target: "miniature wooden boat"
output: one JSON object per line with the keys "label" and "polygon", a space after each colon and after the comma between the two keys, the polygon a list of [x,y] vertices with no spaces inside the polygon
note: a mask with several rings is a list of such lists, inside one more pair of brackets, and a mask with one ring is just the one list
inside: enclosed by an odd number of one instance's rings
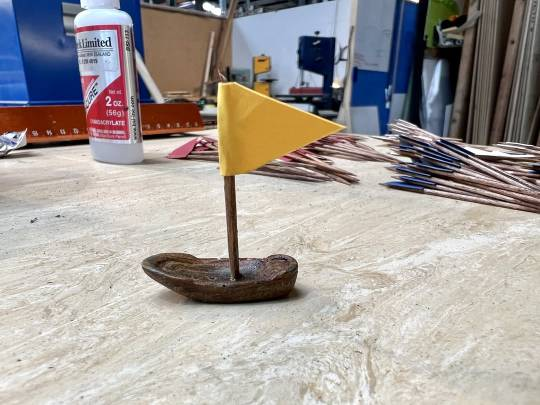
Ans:
{"label": "miniature wooden boat", "polygon": [[[236,83],[220,83],[218,93],[218,116],[220,173],[223,177],[229,259],[200,259],[188,254],[162,253],[145,259],[142,264],[144,270],[151,278],[174,291],[195,300],[213,303],[231,303],[277,299],[285,297],[292,291],[297,276],[298,264],[294,258],[283,255],[272,255],[265,259],[239,258],[236,199],[235,175],[253,171],[273,160],[344,128],[344,127],[272,99]],[[246,111],[246,105],[251,107]]]}
{"label": "miniature wooden boat", "polygon": [[142,263],[143,269],[148,276],[170,289],[193,300],[211,303],[228,303],[270,300],[286,297],[293,289],[297,276],[298,263],[294,258],[284,255],[273,255],[264,259],[248,258],[239,258],[241,278],[235,280],[231,279],[231,273],[228,259],[206,258],[198,258],[189,254],[175,253],[163,253],[146,258]]}

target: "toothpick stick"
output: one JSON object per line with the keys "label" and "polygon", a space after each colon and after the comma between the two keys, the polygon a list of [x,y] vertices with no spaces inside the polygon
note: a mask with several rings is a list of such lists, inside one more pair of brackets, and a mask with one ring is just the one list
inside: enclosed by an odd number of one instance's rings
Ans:
{"label": "toothpick stick", "polygon": [[227,228],[228,244],[229,258],[231,277],[232,280],[238,280],[241,276],[239,268],[238,238],[237,221],[236,201],[235,184],[235,176],[224,176],[224,186],[225,198],[226,212]]}

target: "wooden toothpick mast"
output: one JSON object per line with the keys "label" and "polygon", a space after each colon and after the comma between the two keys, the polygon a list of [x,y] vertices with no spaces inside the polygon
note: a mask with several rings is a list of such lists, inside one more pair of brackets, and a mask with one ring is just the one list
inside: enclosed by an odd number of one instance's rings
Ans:
{"label": "wooden toothpick mast", "polygon": [[227,232],[228,241],[229,263],[232,280],[239,280],[240,275],[238,240],[236,203],[235,176],[224,176],[224,187],[226,212]]}

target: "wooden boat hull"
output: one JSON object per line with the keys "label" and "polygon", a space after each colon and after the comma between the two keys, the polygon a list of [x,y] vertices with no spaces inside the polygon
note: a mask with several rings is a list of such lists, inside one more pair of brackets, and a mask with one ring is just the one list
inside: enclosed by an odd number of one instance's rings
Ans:
{"label": "wooden boat hull", "polygon": [[286,297],[293,290],[297,275],[298,263],[294,258],[284,255],[273,255],[263,259],[251,258],[240,258],[240,268],[241,278],[237,280],[231,280],[228,259],[208,258],[198,258],[189,254],[175,253],[162,253],[146,258],[142,263],[143,269],[148,276],[168,288],[180,294],[197,301],[212,303],[231,303],[270,300]]}

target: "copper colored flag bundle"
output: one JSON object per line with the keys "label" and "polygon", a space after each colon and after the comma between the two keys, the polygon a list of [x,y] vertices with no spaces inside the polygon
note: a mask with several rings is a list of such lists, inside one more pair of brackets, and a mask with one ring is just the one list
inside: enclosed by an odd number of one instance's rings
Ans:
{"label": "copper colored flag bundle", "polygon": [[[336,166],[333,161],[306,148],[307,149],[301,149],[274,160],[248,173],[253,174],[286,179],[311,182],[322,182],[333,181],[342,183],[348,185],[358,183],[358,179],[355,174]],[[219,162],[218,151],[218,141],[212,138],[206,137],[199,137],[193,139],[182,145],[170,153],[167,157],[171,159],[182,159],[215,162]],[[335,138],[340,135],[334,135]]]}
{"label": "copper colored flag bundle", "polygon": [[408,157],[412,161],[398,164],[389,168],[399,174],[393,178],[398,179],[384,184],[391,188],[494,206],[536,213],[540,213],[540,186],[537,181],[540,177],[535,165],[540,164],[540,153],[537,154],[535,147],[515,146],[504,148],[508,151],[513,149],[515,153],[501,152],[463,145],[456,141],[439,137],[404,121],[399,121],[391,125],[392,133],[397,135],[387,138],[399,155]]}

